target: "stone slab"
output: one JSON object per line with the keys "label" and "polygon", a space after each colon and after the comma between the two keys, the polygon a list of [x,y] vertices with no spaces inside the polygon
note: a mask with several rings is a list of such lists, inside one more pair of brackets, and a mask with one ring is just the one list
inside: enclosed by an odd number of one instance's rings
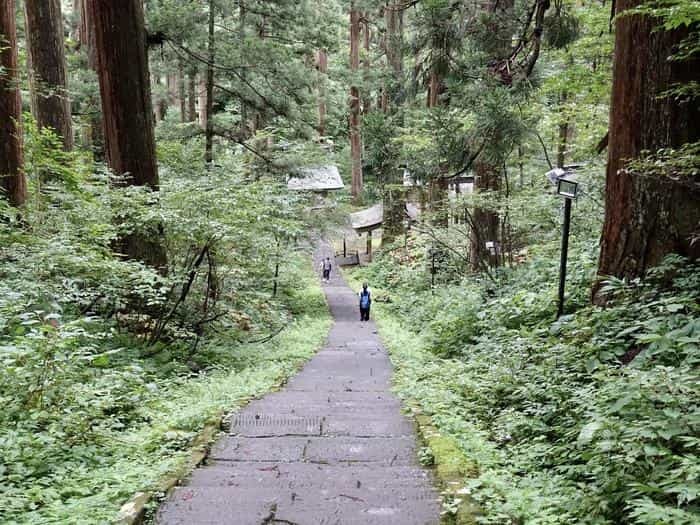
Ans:
{"label": "stone slab", "polygon": [[304,460],[308,462],[329,464],[340,463],[375,463],[382,466],[405,466],[414,465],[416,452],[415,443],[412,437],[386,438],[362,438],[341,436],[330,438],[311,438],[304,452]]}
{"label": "stone slab", "polygon": [[210,455],[210,459],[222,461],[286,462],[301,461],[308,442],[308,438],[300,437],[275,437],[261,438],[239,437],[225,437],[212,448]]}

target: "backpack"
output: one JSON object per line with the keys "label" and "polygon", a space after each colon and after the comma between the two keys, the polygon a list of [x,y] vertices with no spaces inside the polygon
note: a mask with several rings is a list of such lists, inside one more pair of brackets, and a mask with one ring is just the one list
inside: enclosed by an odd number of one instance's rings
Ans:
{"label": "backpack", "polygon": [[363,309],[369,308],[370,304],[370,292],[368,291],[363,291],[362,293],[361,291],[360,302],[360,307]]}

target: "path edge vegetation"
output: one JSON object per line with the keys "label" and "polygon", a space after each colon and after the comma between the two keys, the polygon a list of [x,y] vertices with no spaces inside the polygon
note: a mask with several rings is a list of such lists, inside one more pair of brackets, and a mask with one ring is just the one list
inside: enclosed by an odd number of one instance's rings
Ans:
{"label": "path edge vegetation", "polygon": [[[300,334],[307,334],[303,356],[294,359],[288,373],[278,376],[271,388],[239,399],[238,403],[218,412],[204,421],[201,429],[192,439],[184,457],[165,473],[154,483],[133,494],[120,508],[114,520],[114,525],[139,525],[143,523],[155,523],[155,516],[159,506],[171,490],[177,486],[208,458],[212,446],[230,426],[230,418],[249,403],[270,393],[280,390],[308,361],[323,345],[332,324],[332,319],[325,295],[318,281],[314,277],[313,264],[309,260],[307,267],[310,280],[313,284],[307,291],[326,306],[320,319],[314,312],[300,316],[294,326],[279,334],[276,338],[257,345],[262,348],[271,344],[278,345],[288,344]],[[318,331],[319,337],[314,337],[316,332],[309,329],[319,323]]]}
{"label": "path edge vegetation", "polygon": [[[380,338],[387,349],[394,369],[392,380],[393,389],[401,400],[403,409],[415,424],[420,444],[419,459],[424,466],[431,468],[438,483],[443,503],[443,510],[440,517],[440,525],[472,525],[477,523],[476,519],[481,513],[481,509],[462,489],[464,478],[473,476],[478,470],[478,465],[462,451],[456,440],[451,436],[440,432],[429,415],[425,414],[420,401],[409,393],[401,381],[402,357],[408,346],[408,340],[415,339],[415,335],[402,329],[400,320],[396,318],[375,299],[373,303],[372,318],[377,325]],[[343,271],[345,278],[352,289],[360,289],[361,283],[354,271]],[[414,346],[419,348],[420,344]]]}

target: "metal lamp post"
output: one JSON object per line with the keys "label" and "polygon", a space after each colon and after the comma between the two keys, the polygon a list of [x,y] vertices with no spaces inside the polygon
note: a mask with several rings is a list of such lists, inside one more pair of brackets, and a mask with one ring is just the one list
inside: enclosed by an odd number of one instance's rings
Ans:
{"label": "metal lamp post", "polygon": [[567,268],[568,246],[571,217],[571,205],[573,200],[576,199],[578,191],[578,184],[575,173],[559,168],[548,172],[547,176],[557,185],[557,195],[564,198],[564,214],[562,230],[561,252],[558,297],[558,303],[557,318],[562,317],[564,310],[566,272]]}

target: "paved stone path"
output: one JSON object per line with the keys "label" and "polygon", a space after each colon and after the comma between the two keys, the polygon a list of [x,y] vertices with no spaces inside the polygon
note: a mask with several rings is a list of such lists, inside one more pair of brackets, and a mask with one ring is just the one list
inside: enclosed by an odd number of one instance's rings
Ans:
{"label": "paved stone path", "polygon": [[430,473],[419,467],[416,458],[416,442],[413,425],[400,413],[400,403],[390,391],[391,364],[378,336],[374,322],[360,323],[356,296],[335,271],[331,283],[323,285],[335,322],[329,334],[326,346],[280,391],[253,402],[233,417],[230,434],[216,443],[206,465],[196,469],[186,485],[177,488],[158,512],[157,522],[161,524],[219,524],[242,525],[283,524],[302,525],[436,525],[439,521],[439,505]]}

